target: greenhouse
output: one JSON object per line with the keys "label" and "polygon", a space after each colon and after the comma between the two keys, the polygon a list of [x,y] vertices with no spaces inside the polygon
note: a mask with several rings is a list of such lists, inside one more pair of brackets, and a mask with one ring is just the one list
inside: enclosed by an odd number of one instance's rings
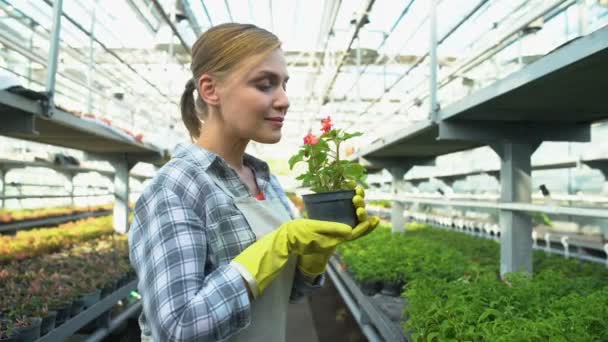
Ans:
{"label": "greenhouse", "polygon": [[435,341],[608,341],[608,0],[0,0],[0,341],[274,341],[278,342]]}

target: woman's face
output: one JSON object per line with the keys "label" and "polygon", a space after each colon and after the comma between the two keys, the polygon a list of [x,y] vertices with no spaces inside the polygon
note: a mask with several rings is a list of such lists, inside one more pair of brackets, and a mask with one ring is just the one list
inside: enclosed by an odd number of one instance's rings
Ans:
{"label": "woman's face", "polygon": [[220,116],[223,121],[225,132],[239,139],[253,140],[262,143],[277,143],[281,137],[281,130],[286,113],[289,106],[289,101],[286,94],[286,86],[288,78],[286,63],[283,53],[280,49],[276,49],[259,63],[253,66],[246,61],[225,79],[218,88]]}

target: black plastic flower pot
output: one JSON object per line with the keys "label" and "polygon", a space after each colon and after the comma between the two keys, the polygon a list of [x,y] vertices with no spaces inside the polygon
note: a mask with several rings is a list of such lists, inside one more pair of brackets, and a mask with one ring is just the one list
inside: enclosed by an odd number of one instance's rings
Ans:
{"label": "black plastic flower pot", "polygon": [[102,299],[114,292],[115,288],[116,290],[117,281],[115,280],[111,280],[107,282],[101,290],[100,297],[100,299]]}
{"label": "black plastic flower pot", "polygon": [[74,317],[84,310],[84,300],[81,298],[77,298],[73,300],[72,305],[70,309],[69,316],[70,318]]}
{"label": "black plastic flower pot", "polygon": [[382,283],[378,281],[364,281],[360,283],[360,286],[361,292],[367,296],[372,296],[379,292],[380,291],[382,287]]}
{"label": "black plastic flower pot", "polygon": [[97,289],[96,290],[89,293],[87,293],[81,296],[81,300],[82,299],[84,303],[83,310],[85,310],[92,306],[100,300],[101,289]]}
{"label": "black plastic flower pot", "polygon": [[0,336],[0,342],[17,342],[17,337],[13,334],[9,336]]}
{"label": "black plastic flower pot", "polygon": [[55,327],[62,325],[65,321],[69,319],[70,312],[72,304],[72,302],[70,302],[63,305],[64,306],[54,307],[51,309],[56,312],[55,323]]}
{"label": "black plastic flower pot", "polygon": [[17,341],[30,342],[36,341],[40,336],[40,330],[42,319],[38,317],[31,318],[31,323],[28,327],[15,328],[15,336]]}
{"label": "black plastic flower pot", "polygon": [[388,282],[383,282],[383,286],[381,292],[383,294],[389,296],[395,297],[399,297],[401,294],[404,283],[405,282],[399,281],[394,281],[390,282],[386,281]]}
{"label": "black plastic flower pot", "polygon": [[340,191],[312,194],[304,195],[302,196],[308,216],[308,218],[313,219],[327,221],[340,222],[348,225],[352,227],[356,226],[357,222],[357,218],[355,208],[352,199],[355,194],[355,190],[347,190],[345,191]]}
{"label": "black plastic flower pot", "polygon": [[48,311],[48,313],[46,316],[42,317],[42,320],[40,330],[40,335],[42,336],[46,334],[55,328],[55,324],[57,315],[57,311]]}

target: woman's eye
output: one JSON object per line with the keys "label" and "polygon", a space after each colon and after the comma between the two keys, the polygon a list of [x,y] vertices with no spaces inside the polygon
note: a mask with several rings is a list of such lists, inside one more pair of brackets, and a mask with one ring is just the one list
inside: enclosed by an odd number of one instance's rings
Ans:
{"label": "woman's eye", "polygon": [[261,83],[256,85],[256,88],[262,91],[267,91],[271,89],[272,87],[272,85],[268,83]]}

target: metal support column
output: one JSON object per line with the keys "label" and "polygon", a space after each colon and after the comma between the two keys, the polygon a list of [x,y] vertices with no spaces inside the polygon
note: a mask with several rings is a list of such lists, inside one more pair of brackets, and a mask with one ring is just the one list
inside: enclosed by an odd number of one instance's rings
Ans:
{"label": "metal support column", "polygon": [[[503,142],[490,145],[499,156],[501,160],[500,178],[501,182],[501,202],[531,203],[531,156],[540,143],[520,143]],[[519,211],[515,211],[500,209],[501,242],[500,272],[501,276],[509,272],[522,271],[532,274],[532,223],[529,214]]]}
{"label": "metal support column", "polygon": [[583,36],[587,34],[588,28],[588,7],[587,0],[578,0],[578,34],[579,36]]}
{"label": "metal support column", "polygon": [[75,190],[74,192],[75,188],[74,182],[75,174],[73,173],[69,175],[69,179],[71,187],[70,190],[70,202],[71,206],[75,206],[76,205],[74,196]]}
{"label": "metal support column", "polygon": [[[411,158],[389,157],[366,157],[365,159],[374,165],[387,169],[391,174],[393,179],[392,184],[392,189],[393,195],[397,195],[399,190],[402,190],[405,182],[403,178],[404,174],[410,170],[414,165],[434,165],[435,161],[434,158]],[[404,204],[393,200],[391,214],[392,232],[404,232],[404,227],[405,221],[403,217],[404,209],[405,209]]]}
{"label": "metal support column", "polygon": [[[450,195],[454,193],[454,183],[460,180],[462,180],[462,178],[446,178],[441,180],[442,183],[446,186],[445,190],[442,190],[442,195],[445,197],[446,194]],[[455,211],[453,206],[451,205],[450,205],[446,208],[450,216],[451,217],[455,216]],[[449,194],[446,190],[449,189],[450,193]]]}
{"label": "metal support column", "polygon": [[53,23],[51,33],[51,40],[50,42],[47,69],[46,90],[49,96],[49,104],[45,114],[48,116],[52,116],[52,112],[54,107],[54,98],[56,78],[59,49],[59,39],[61,26],[62,8],[63,0],[55,0],[53,8]]}
{"label": "metal support column", "polygon": [[114,225],[115,231],[122,233],[126,233],[128,229],[129,201],[129,171],[135,164],[128,161],[126,154],[119,158],[113,158],[109,160],[115,170],[114,183],[114,191],[115,201],[113,213],[114,217]]}
{"label": "metal support column", "polygon": [[[405,208],[404,204],[405,203],[393,200],[391,208],[391,224],[393,233],[403,233],[404,231],[405,220],[403,215]],[[389,170],[392,176],[392,191],[393,195],[397,195],[399,191],[403,189],[404,184],[403,175],[412,167],[391,167]]]}
{"label": "metal support column", "polygon": [[430,42],[429,47],[430,63],[429,61],[430,69],[430,118],[434,123],[438,120],[437,116],[439,111],[439,107],[437,89],[437,70],[438,66],[437,59],[437,0],[431,0],[430,9]]}
{"label": "metal support column", "polygon": [[[604,177],[604,182],[608,183],[608,161],[600,160],[596,161],[591,161],[585,162],[586,165],[594,169],[596,169],[600,171]],[[598,222],[604,238],[604,239],[608,240],[608,224],[605,219]]]}
{"label": "metal support column", "polygon": [[6,195],[6,176],[7,170],[0,168],[1,180],[2,186],[0,202],[1,202],[1,208],[4,209],[5,207],[5,199],[4,199]]}
{"label": "metal support column", "polygon": [[97,10],[98,4],[98,0],[95,0],[93,6],[91,14],[91,20],[89,46],[89,63],[87,73],[88,99],[87,97],[87,113],[93,113],[93,79],[95,71],[95,31]]}
{"label": "metal support column", "polygon": [[75,190],[74,183],[74,178],[76,174],[75,172],[68,171],[66,170],[58,171],[63,177],[64,176],[66,180],[70,183],[69,194],[70,200],[70,204],[71,206],[75,206],[74,190]]}

